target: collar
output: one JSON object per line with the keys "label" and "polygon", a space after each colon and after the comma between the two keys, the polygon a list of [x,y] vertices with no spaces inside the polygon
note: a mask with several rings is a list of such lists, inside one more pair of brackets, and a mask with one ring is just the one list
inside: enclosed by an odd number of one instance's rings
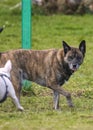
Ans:
{"label": "collar", "polygon": [[0,73],[0,76],[3,77],[3,76],[9,79],[10,81],[10,77],[6,74],[4,74]]}

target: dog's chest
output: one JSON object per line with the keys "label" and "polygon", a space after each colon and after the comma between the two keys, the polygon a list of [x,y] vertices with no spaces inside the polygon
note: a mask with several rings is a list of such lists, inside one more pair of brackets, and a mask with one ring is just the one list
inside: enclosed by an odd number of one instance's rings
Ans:
{"label": "dog's chest", "polygon": [[64,73],[57,73],[56,75],[57,83],[58,85],[62,85],[67,81],[69,81],[67,80],[71,77],[70,76]]}

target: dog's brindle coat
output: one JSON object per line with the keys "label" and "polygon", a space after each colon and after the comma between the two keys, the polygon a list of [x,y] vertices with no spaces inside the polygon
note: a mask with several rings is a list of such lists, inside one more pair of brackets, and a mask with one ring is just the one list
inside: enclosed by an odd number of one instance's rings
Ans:
{"label": "dog's brindle coat", "polygon": [[71,94],[67,92],[62,88],[60,86],[64,84],[70,77],[73,73],[73,72],[77,70],[80,65],[82,64],[86,49],[85,42],[84,40],[80,42],[79,48],[70,47],[67,43],[63,41],[63,49],[59,49],[43,50],[40,51],[36,50],[26,50],[20,49],[6,52],[0,53],[0,67],[2,67],[9,58],[12,62],[13,69],[12,70],[11,74],[13,86],[14,86],[16,93],[17,96],[20,97],[20,92],[22,85],[22,80],[25,79],[35,82],[40,85],[45,86],[53,90],[54,92],[54,108],[57,109],[59,108],[59,95],[61,94],[65,96],[68,102],[69,106],[73,106],[71,98]]}

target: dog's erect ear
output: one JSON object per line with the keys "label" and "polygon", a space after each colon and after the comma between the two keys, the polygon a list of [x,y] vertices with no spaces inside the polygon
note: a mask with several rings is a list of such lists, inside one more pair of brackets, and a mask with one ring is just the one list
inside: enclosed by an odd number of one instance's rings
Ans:
{"label": "dog's erect ear", "polygon": [[86,44],[85,40],[82,40],[79,46],[79,50],[82,52],[83,56],[85,56],[86,48]]}
{"label": "dog's erect ear", "polygon": [[7,73],[8,72],[9,72],[9,74],[12,68],[12,64],[10,60],[8,60],[5,65],[4,67]]}
{"label": "dog's erect ear", "polygon": [[70,49],[71,51],[71,47],[64,41],[62,41],[63,45],[64,53],[66,54]]}

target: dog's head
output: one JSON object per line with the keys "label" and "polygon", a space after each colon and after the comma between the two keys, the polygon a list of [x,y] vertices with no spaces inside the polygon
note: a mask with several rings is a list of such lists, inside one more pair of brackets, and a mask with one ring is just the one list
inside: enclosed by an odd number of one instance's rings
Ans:
{"label": "dog's head", "polygon": [[70,47],[65,41],[63,41],[63,45],[64,55],[64,60],[68,65],[70,70],[74,71],[73,72],[77,70],[82,63],[85,55],[86,49],[86,44],[84,39],[83,42],[82,40],[79,46],[79,48]]}
{"label": "dog's head", "polygon": [[5,74],[10,77],[10,72],[12,68],[12,64],[10,60],[8,60],[3,68],[0,68],[0,74]]}

